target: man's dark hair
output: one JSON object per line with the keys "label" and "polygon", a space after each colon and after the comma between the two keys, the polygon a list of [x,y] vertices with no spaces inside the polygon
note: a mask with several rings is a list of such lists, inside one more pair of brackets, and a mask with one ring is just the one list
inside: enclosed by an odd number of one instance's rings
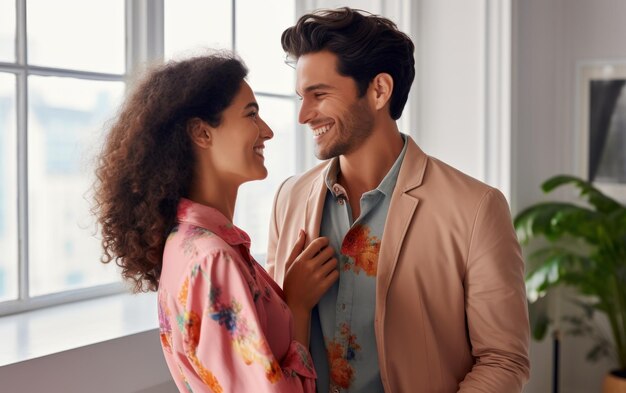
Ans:
{"label": "man's dark hair", "polygon": [[415,75],[414,45],[408,36],[397,29],[396,24],[386,18],[370,14],[363,11],[346,7],[332,10],[321,10],[302,16],[295,25],[285,30],[281,38],[283,49],[292,57],[296,59],[305,54],[327,50],[336,55],[338,59],[338,72],[342,75],[352,77],[358,86],[359,98],[363,96],[374,77],[380,73],[388,73],[393,79],[394,84],[390,104],[390,115],[395,121],[400,117],[407,100],[409,91]]}

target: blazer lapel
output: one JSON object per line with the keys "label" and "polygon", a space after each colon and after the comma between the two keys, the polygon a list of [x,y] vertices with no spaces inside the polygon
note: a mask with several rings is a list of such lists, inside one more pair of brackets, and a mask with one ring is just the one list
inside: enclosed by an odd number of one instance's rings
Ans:
{"label": "blazer lapel", "polygon": [[398,259],[406,233],[415,213],[419,201],[417,197],[411,195],[410,191],[421,186],[427,164],[427,157],[419,148],[409,136],[407,149],[392,196],[382,238],[378,262],[378,270],[376,288],[376,312],[381,323],[384,319],[385,303],[391,281]]}
{"label": "blazer lapel", "polygon": [[306,204],[304,221],[305,223],[304,228],[306,232],[306,240],[305,244],[308,245],[311,241],[319,236],[323,211],[327,188],[324,181],[328,167],[325,168],[320,175],[312,184]]}

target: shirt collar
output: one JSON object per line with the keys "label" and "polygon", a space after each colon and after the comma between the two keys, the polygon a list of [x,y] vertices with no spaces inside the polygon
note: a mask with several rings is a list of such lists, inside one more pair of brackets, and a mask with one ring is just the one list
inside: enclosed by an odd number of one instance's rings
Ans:
{"label": "shirt collar", "polygon": [[397,180],[400,168],[402,164],[403,159],[406,153],[408,142],[407,144],[408,139],[405,135],[401,133],[404,143],[403,147],[398,157],[394,163],[392,167],[387,174],[383,179],[377,188],[381,192],[387,196],[391,196]]}
{"label": "shirt collar", "polygon": [[340,185],[337,181],[337,177],[339,173],[339,159],[340,158],[336,157],[332,159],[328,167],[325,174],[325,183],[327,187],[336,198],[343,199],[347,200],[347,194],[343,186]]}
{"label": "shirt collar", "polygon": [[212,207],[191,201],[185,198],[181,198],[178,205],[177,214],[177,220],[182,223],[188,223],[209,230],[232,246],[240,245],[242,244],[250,249],[250,238],[245,232],[234,225],[219,211]]}
{"label": "shirt collar", "polygon": [[[392,194],[404,156],[405,156],[408,144],[408,139],[405,134],[400,133],[404,143],[402,150],[390,170],[383,179],[376,189],[381,192],[386,196],[390,196]],[[339,157],[334,157],[331,161],[327,169],[324,177],[326,186],[336,198],[345,199],[347,200],[347,194],[343,186],[337,182],[337,178],[340,169],[339,164]]]}

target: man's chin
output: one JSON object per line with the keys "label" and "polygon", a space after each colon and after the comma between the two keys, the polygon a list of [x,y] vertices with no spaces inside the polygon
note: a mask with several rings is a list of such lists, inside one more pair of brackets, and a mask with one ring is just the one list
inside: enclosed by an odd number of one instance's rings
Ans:
{"label": "man's chin", "polygon": [[314,154],[318,160],[322,160],[322,161],[330,159],[337,156],[332,155],[327,152],[316,149],[314,153]]}
{"label": "man's chin", "polygon": [[314,154],[318,160],[326,160],[337,157],[345,153],[349,150],[348,146],[341,144],[337,144],[332,146],[327,146],[323,148],[318,145],[315,148]]}

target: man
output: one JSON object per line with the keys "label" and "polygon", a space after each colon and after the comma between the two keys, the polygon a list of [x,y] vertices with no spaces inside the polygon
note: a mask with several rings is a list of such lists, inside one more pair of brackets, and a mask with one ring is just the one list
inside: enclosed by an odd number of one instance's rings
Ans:
{"label": "man", "polygon": [[403,111],[414,75],[413,43],[389,20],[344,8],[305,15],[282,35],[283,49],[296,60],[297,92],[303,99],[298,121],[309,126],[314,139],[317,157],[326,161],[306,173],[286,180],[276,195],[270,230],[267,270],[281,284],[289,267],[284,265],[301,228],[311,240],[320,235],[328,238],[338,257],[340,278],[319,301],[311,316],[311,349],[318,377],[318,392],[520,392],[529,374],[528,347],[529,331],[523,275],[523,262],[506,201],[500,192],[423,153],[411,138],[400,133],[395,122]]}

